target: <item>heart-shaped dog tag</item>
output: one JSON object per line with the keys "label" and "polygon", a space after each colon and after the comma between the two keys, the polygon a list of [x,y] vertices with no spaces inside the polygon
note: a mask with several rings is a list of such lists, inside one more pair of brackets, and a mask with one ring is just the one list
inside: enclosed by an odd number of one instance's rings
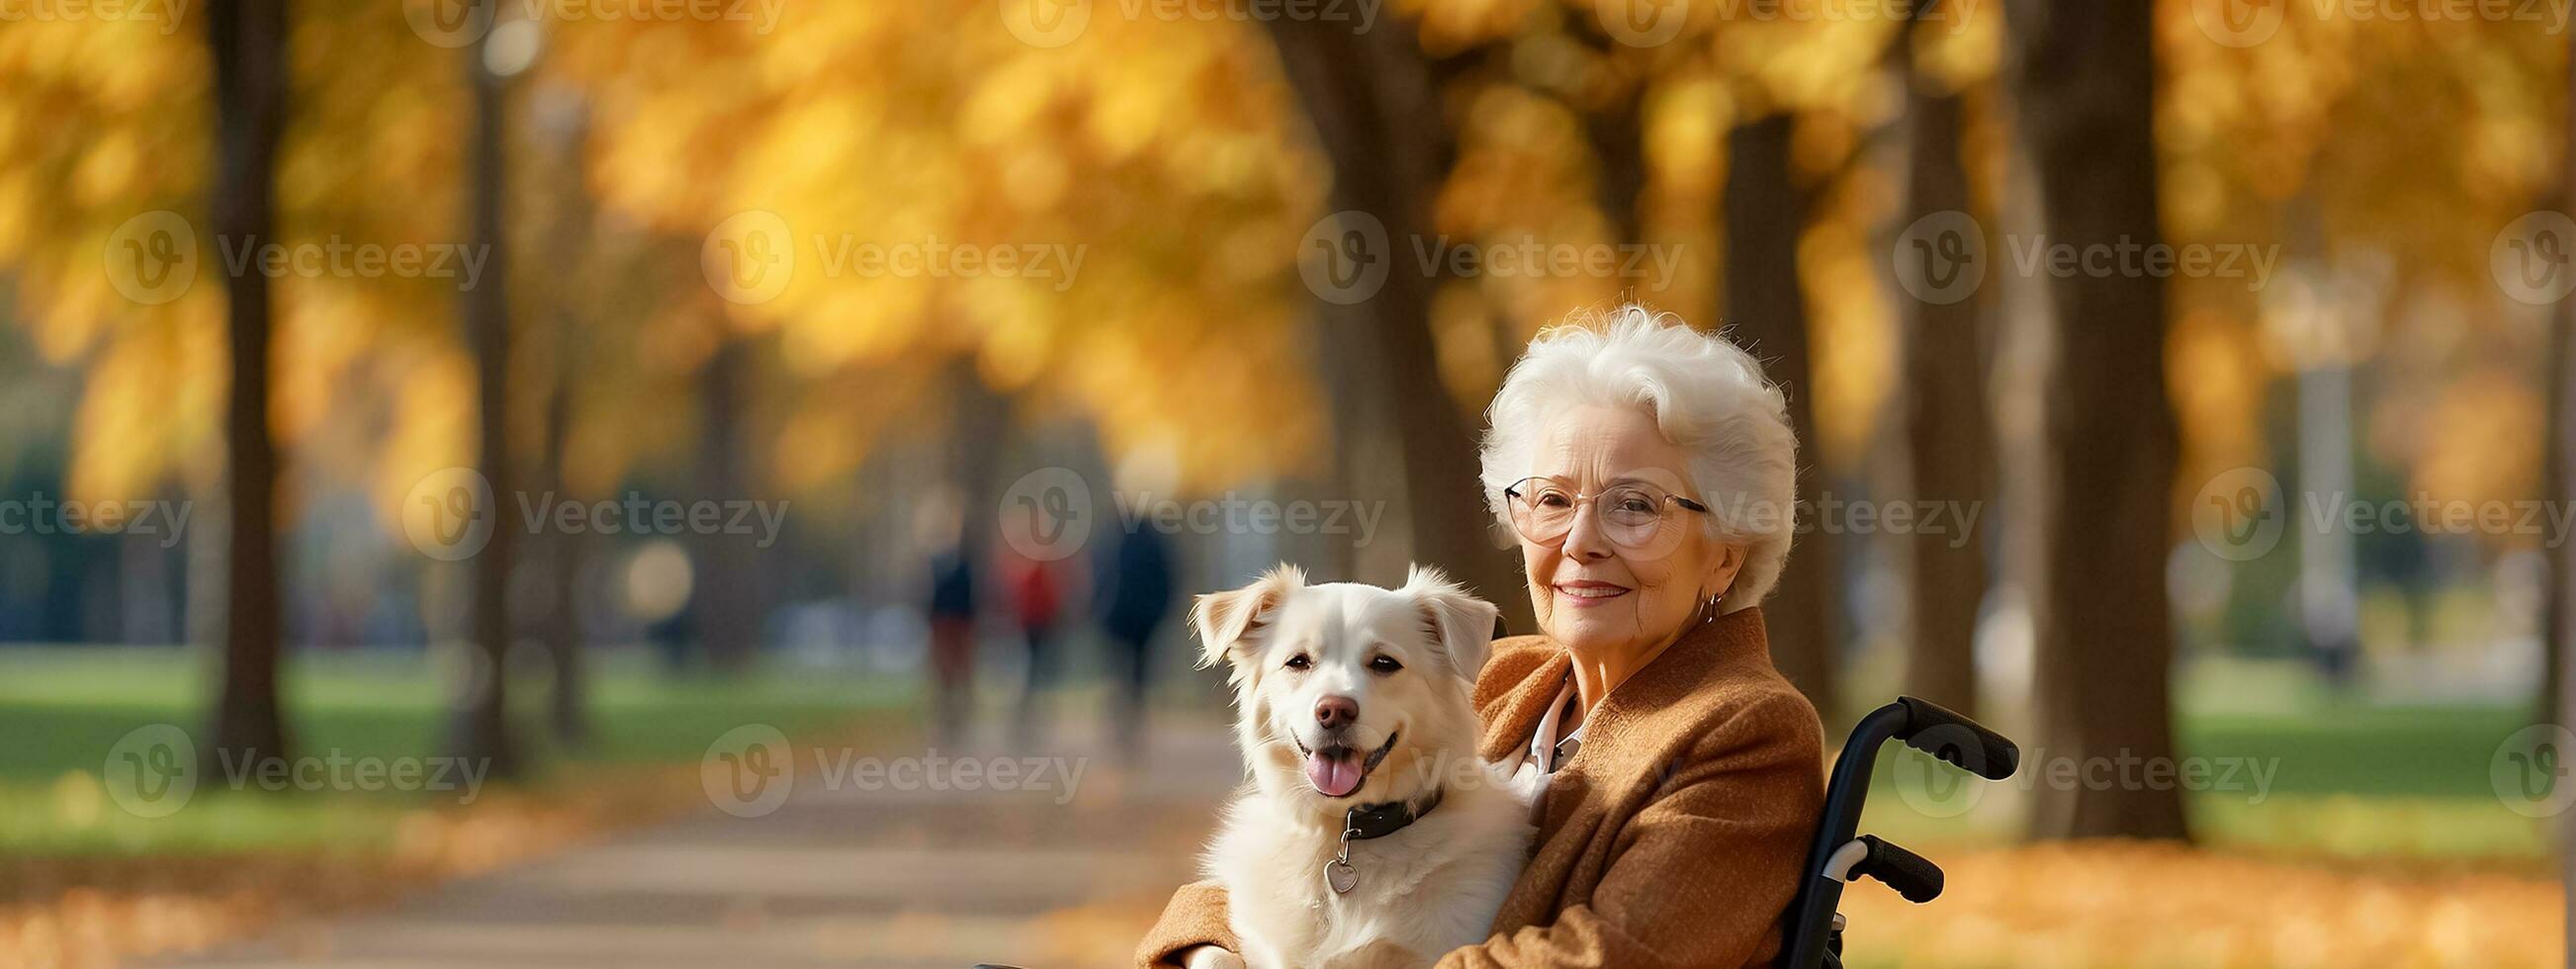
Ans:
{"label": "heart-shaped dog tag", "polygon": [[1325,867],[1326,882],[1329,888],[1337,894],[1346,894],[1352,890],[1357,880],[1356,868],[1346,862],[1336,859],[1328,861]]}

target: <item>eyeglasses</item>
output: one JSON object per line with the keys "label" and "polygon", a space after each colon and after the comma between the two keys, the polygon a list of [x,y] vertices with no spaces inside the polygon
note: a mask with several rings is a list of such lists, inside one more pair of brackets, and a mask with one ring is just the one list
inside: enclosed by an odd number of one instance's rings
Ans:
{"label": "eyeglasses", "polygon": [[1668,527],[1678,508],[1703,515],[1710,513],[1706,506],[1644,482],[1623,482],[1609,486],[1597,494],[1585,495],[1560,479],[1532,476],[1504,489],[1512,524],[1525,540],[1546,547],[1562,542],[1569,533],[1583,504],[1593,502],[1602,533],[1611,543],[1633,551],[1658,549],[1680,535],[1682,530]]}

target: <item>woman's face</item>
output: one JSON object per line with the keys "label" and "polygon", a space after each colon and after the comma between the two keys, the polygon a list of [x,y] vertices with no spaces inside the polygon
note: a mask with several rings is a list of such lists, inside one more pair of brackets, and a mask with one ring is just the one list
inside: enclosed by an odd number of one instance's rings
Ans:
{"label": "woman's face", "polygon": [[[1645,652],[1664,643],[1697,618],[1707,598],[1726,589],[1745,560],[1745,548],[1711,538],[1704,514],[1667,502],[1656,540],[1642,549],[1613,541],[1597,501],[1582,501],[1563,539],[1545,545],[1520,537],[1535,615],[1544,632],[1580,655],[1603,656]],[[1553,478],[1586,496],[1620,484],[1641,483],[1706,505],[1689,486],[1687,454],[1665,438],[1642,407],[1588,406],[1556,414],[1545,429],[1529,476]]]}

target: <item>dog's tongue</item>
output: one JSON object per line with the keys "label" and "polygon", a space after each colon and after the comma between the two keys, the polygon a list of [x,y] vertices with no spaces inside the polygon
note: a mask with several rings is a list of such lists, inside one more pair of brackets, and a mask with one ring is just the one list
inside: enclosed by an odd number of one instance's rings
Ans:
{"label": "dog's tongue", "polygon": [[1310,781],[1318,791],[1329,797],[1345,797],[1356,791],[1362,781],[1362,769],[1355,754],[1331,755],[1321,752],[1310,753],[1306,765],[1306,773]]}

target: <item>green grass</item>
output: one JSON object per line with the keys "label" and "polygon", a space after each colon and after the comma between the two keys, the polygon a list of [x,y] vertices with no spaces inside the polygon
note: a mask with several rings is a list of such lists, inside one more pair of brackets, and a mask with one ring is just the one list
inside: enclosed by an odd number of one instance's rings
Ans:
{"label": "green grass", "polygon": [[[110,750],[131,731],[153,724],[173,724],[203,743],[209,673],[197,654],[161,648],[0,648],[0,854],[41,855],[222,853],[253,850],[378,851],[388,845],[402,816],[420,807],[461,802],[465,792],[234,793],[205,782],[181,812],[159,819],[124,812],[105,792]],[[830,730],[866,712],[899,705],[903,686],[841,674],[766,669],[734,680],[665,675],[644,654],[602,654],[591,686],[593,743],[580,750],[555,750],[542,729],[537,690],[524,690],[512,703],[537,769],[519,786],[535,790],[580,782],[589,767],[693,762],[719,734],[742,724],[766,723],[794,735]],[[443,752],[452,674],[421,653],[296,655],[281,686],[298,754],[384,759],[433,757]]]}
{"label": "green grass", "polygon": [[[2531,720],[2523,707],[2377,707],[2355,702],[2316,699],[2283,705],[2294,709],[2265,713],[2232,704],[2183,712],[2176,724],[2180,756],[2209,764],[2205,787],[2185,795],[2195,838],[2208,845],[2306,856],[2528,861],[2550,856],[2550,825],[2509,811],[2492,789],[2488,768],[2500,744]],[[2012,842],[2039,776],[2045,751],[2025,745],[2023,773],[1972,795],[1959,786],[1962,776],[1909,749],[1894,748],[1881,753],[1863,828],[1898,840],[1945,846],[1985,846]]]}
{"label": "green grass", "polygon": [[2292,716],[2276,714],[2209,713],[2188,717],[2178,730],[2185,753],[2207,757],[2235,756],[2278,761],[2274,790],[2287,793],[2386,795],[2420,797],[2491,797],[2490,762],[2500,744],[2531,721],[2530,709],[2513,707],[2371,708],[2355,704],[2330,704]]}

